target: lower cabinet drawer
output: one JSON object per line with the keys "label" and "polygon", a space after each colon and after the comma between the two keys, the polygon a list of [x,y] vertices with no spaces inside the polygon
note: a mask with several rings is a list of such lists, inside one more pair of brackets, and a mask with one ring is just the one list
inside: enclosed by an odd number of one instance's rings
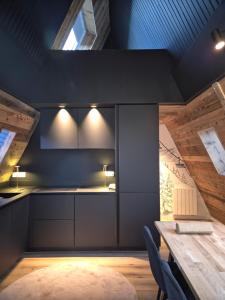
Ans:
{"label": "lower cabinet drawer", "polygon": [[37,221],[32,221],[31,225],[29,245],[29,248],[35,250],[51,250],[70,249],[74,249],[74,220],[35,220]]}
{"label": "lower cabinet drawer", "polygon": [[99,249],[114,248],[117,246],[116,223],[116,198],[114,194],[104,195],[97,194],[95,195],[80,195],[76,196],[75,201],[75,247],[79,249]]}

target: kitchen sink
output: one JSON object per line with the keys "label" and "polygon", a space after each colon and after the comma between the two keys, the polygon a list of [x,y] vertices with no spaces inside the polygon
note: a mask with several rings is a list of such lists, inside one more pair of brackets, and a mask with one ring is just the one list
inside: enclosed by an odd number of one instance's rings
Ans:
{"label": "kitchen sink", "polygon": [[21,194],[19,193],[0,193],[0,198],[11,198],[15,196]]}

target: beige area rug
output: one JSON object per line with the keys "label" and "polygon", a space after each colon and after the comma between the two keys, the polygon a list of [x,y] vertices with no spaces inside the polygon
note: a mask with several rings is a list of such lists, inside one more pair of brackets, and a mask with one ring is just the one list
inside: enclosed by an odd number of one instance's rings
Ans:
{"label": "beige area rug", "polygon": [[49,267],[35,271],[19,279],[5,289],[0,294],[0,300],[80,300],[138,300],[137,295],[134,288],[124,276],[110,268],[88,263],[82,263],[65,263],[55,264]]}

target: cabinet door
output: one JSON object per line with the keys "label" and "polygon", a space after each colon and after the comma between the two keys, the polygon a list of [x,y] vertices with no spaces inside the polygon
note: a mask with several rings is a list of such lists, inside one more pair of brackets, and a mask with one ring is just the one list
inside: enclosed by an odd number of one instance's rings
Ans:
{"label": "cabinet door", "polygon": [[41,149],[74,149],[78,148],[78,126],[77,122],[78,118],[78,114],[77,110],[73,109],[66,110],[64,109],[42,109],[41,114],[40,124],[41,134],[40,141]]}
{"label": "cabinet door", "polygon": [[61,250],[74,249],[74,220],[36,220],[31,223],[30,242],[29,248],[35,250],[57,250],[57,249]]}
{"label": "cabinet door", "polygon": [[21,258],[27,246],[28,230],[28,197],[25,198],[20,200],[16,202],[12,205],[12,249],[14,256],[15,261]]}
{"label": "cabinet door", "polygon": [[125,248],[138,248],[145,249],[145,245],[144,241],[143,232],[144,225],[149,226],[154,236],[155,240],[158,245],[159,241],[159,236],[155,228],[154,224],[154,220],[158,220],[159,212],[159,194],[143,193],[120,193],[120,215],[119,220],[120,228],[119,232],[120,232],[119,240],[120,247]]}
{"label": "cabinet door", "polygon": [[116,246],[116,196],[111,194],[110,195],[100,194],[87,194],[85,195],[77,195],[75,198],[75,247],[80,248],[111,248]]}
{"label": "cabinet door", "polygon": [[30,201],[30,218],[33,219],[74,219],[74,195],[58,194],[39,194],[35,195],[32,195]]}
{"label": "cabinet door", "polygon": [[114,149],[115,145],[114,139],[115,115],[114,108],[101,108],[97,109],[79,109],[79,149]]}
{"label": "cabinet door", "polygon": [[0,276],[4,274],[13,264],[14,263],[12,250],[13,251],[11,239],[11,224],[12,220],[11,211],[11,207],[9,206],[0,209]]}
{"label": "cabinet door", "polygon": [[159,126],[158,117],[158,110],[156,105],[125,105],[119,106],[118,139],[119,176],[119,186],[120,192],[125,193],[136,192],[143,193],[158,193],[159,185],[159,145],[158,130]]}

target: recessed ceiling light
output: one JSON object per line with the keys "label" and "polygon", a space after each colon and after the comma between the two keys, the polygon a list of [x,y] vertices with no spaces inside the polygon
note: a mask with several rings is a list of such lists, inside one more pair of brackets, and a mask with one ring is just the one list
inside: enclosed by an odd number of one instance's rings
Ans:
{"label": "recessed ceiling light", "polygon": [[218,50],[220,50],[224,48],[225,46],[225,38],[222,31],[221,30],[217,28],[218,29],[214,29],[211,34],[213,40],[215,45],[215,49]]}
{"label": "recessed ceiling light", "polygon": [[65,104],[61,104],[58,106],[60,109],[63,109],[67,106]]}
{"label": "recessed ceiling light", "polygon": [[215,49],[218,50],[222,50],[220,49],[224,48],[225,44],[225,41],[221,41],[219,42],[215,45]]}
{"label": "recessed ceiling light", "polygon": [[92,104],[91,107],[92,108],[97,108],[97,105],[96,104]]}

